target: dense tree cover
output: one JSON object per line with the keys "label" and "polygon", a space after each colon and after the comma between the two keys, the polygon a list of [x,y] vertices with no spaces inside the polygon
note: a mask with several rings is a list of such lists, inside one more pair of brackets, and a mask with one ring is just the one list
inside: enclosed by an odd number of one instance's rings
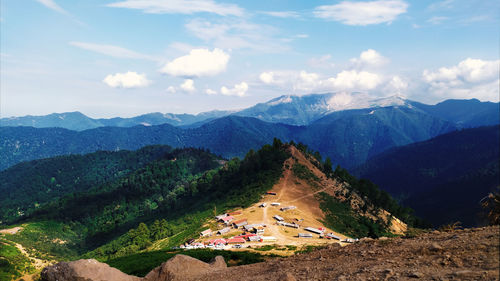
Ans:
{"label": "dense tree cover", "polygon": [[[270,189],[281,176],[283,161],[288,158],[287,146],[276,139],[272,145],[265,145],[258,151],[250,151],[243,160],[235,158],[229,161],[223,161],[206,151],[195,149],[177,149],[165,154],[165,156],[121,178],[90,189],[85,192],[77,192],[40,207],[23,221],[29,222],[38,221],[40,225],[53,224],[68,227],[66,232],[77,234],[67,238],[67,242],[50,247],[32,242],[33,249],[43,248],[53,255],[58,256],[64,255],[63,247],[67,251],[66,258],[90,251],[85,257],[109,258],[131,254],[146,248],[156,241],[167,238],[163,248],[181,244],[189,237],[196,235],[203,222],[212,215],[214,208],[221,211],[237,207],[245,207],[259,200],[262,193]],[[19,239],[36,240],[21,233]]]}
{"label": "dense tree cover", "polygon": [[458,131],[443,135],[427,141],[393,149],[371,159],[354,171],[358,176],[369,179],[394,196],[400,199],[402,203],[413,208],[418,215],[437,226],[443,224],[459,221],[465,226],[480,225],[487,222],[482,218],[482,211],[479,201],[499,186],[500,132],[500,126],[491,126]]}
{"label": "dense tree cover", "polygon": [[127,230],[141,220],[145,220],[182,207],[182,203],[180,199],[188,188],[189,182],[207,170],[214,169],[220,165],[217,158],[212,154],[206,151],[188,148],[189,149],[177,149],[164,155],[164,157],[151,163],[127,176],[103,185],[95,187],[86,192],[74,193],[54,202],[41,207],[34,212],[28,219],[54,220],[64,222],[86,233],[86,247],[93,247],[114,236],[119,229]]}
{"label": "dense tree cover", "polygon": [[115,152],[99,151],[91,154],[62,156],[21,163],[6,170],[0,172],[0,215],[0,222],[9,223],[23,215],[29,215],[38,207],[46,203],[55,201],[66,195],[77,192],[85,192],[92,188],[125,176],[153,161],[163,157],[173,149],[168,146],[149,146],[136,151],[119,151]]}
{"label": "dense tree cover", "polygon": [[[246,207],[260,200],[262,194],[271,188],[279,179],[282,173],[283,162],[288,158],[287,145],[276,139],[272,145],[265,145],[258,151],[250,150],[243,160],[236,158],[229,161],[221,169],[208,171],[198,178],[186,183],[183,194],[179,195],[178,204],[165,210],[161,215],[168,219],[167,226],[169,230],[167,235],[159,235],[160,239],[174,235],[165,246],[167,247],[178,245],[191,235],[196,235],[203,222],[213,215],[212,209],[216,209],[222,212],[231,208]],[[129,232],[114,241],[103,246],[88,254],[89,257],[105,258],[121,256],[146,248],[153,241],[158,240],[149,233],[149,240],[144,243],[135,240],[134,236],[137,232]],[[148,236],[143,226],[139,232],[143,233],[142,237]],[[155,222],[148,229],[154,228],[159,223]]]}

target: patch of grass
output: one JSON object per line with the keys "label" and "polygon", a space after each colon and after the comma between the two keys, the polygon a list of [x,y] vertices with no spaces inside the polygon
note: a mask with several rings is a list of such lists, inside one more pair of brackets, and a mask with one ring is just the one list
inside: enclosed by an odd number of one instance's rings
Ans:
{"label": "patch of grass", "polygon": [[83,233],[78,233],[66,224],[53,221],[41,221],[37,222],[31,222],[27,224],[23,224],[24,230],[14,235],[7,235],[8,239],[22,245],[30,255],[37,258],[49,260],[54,258],[60,260],[74,259],[78,257],[79,242],[81,242]]}
{"label": "patch of grass", "polygon": [[13,280],[18,278],[27,273],[34,273],[35,269],[32,265],[28,257],[22,254],[15,244],[11,242],[4,239],[0,238],[0,280]]}
{"label": "patch of grass", "polygon": [[300,250],[295,252],[297,254],[309,253],[317,249],[323,248],[325,246],[309,245],[304,245]]}
{"label": "patch of grass", "polygon": [[288,250],[293,251],[297,249],[297,246],[293,245],[287,245],[285,246]]}
{"label": "patch of grass", "polygon": [[223,256],[228,266],[250,264],[265,261],[264,257],[259,253],[244,251],[230,251],[203,249],[193,249],[195,250],[183,251],[157,251],[135,254],[106,261],[107,264],[128,274],[143,277],[153,269],[177,254],[184,254],[198,259],[205,262],[210,262],[215,256]]}
{"label": "patch of grass", "polygon": [[271,245],[265,245],[258,247],[254,248],[255,250],[260,251],[269,251],[277,248],[277,245],[273,244]]}

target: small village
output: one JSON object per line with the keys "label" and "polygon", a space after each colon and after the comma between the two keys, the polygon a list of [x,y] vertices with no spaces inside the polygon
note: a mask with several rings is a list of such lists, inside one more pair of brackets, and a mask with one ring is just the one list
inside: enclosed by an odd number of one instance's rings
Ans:
{"label": "small village", "polygon": [[[310,244],[311,240],[316,240],[314,244],[318,244],[318,239],[322,239],[323,243],[336,243],[343,244],[355,242],[359,240],[341,236],[329,231],[323,226],[304,224],[304,219],[298,217],[290,218],[294,215],[289,212],[293,210],[297,211],[297,207],[293,205],[281,206],[280,202],[263,202],[251,207],[247,213],[254,213],[257,208],[263,212],[262,220],[258,222],[255,221],[255,217],[251,220],[245,216],[245,210],[239,210],[221,214],[215,216],[214,219],[217,229],[209,228],[201,232],[198,239],[190,239],[178,248],[185,249],[193,249],[206,248],[224,250],[230,250],[246,248],[257,248],[260,246],[272,244],[285,244],[290,243],[303,245]],[[283,232],[288,236],[284,238],[277,227],[294,229],[293,234],[285,230]],[[275,196],[276,192],[268,192],[268,196]],[[275,214],[269,214],[266,208],[270,208],[269,213]]]}

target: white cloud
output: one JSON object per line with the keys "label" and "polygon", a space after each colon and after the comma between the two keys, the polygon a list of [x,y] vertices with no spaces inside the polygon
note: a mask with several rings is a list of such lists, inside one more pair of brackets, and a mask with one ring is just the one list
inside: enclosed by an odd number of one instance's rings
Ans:
{"label": "white cloud", "polygon": [[288,50],[290,48],[284,45],[282,40],[276,39],[276,28],[268,25],[251,23],[243,20],[229,20],[225,19],[213,22],[203,19],[193,19],[185,25],[186,29],[193,35],[216,47],[224,49],[250,49],[265,52],[280,52]]}
{"label": "white cloud", "polygon": [[500,60],[495,60],[489,61],[478,59],[467,58],[456,65],[451,67],[442,67],[435,71],[424,70],[422,75],[424,81],[428,83],[430,90],[433,94],[441,97],[456,98],[477,98],[484,100],[499,101],[499,90],[498,86],[500,73]]}
{"label": "white cloud", "polygon": [[345,90],[370,90],[374,89],[382,83],[382,79],[380,75],[373,73],[365,71],[361,71],[351,70],[349,71],[345,70],[335,75],[337,76],[327,79],[328,83],[331,83],[334,89]]}
{"label": "white cloud", "polygon": [[69,44],[76,47],[90,51],[117,58],[137,59],[156,60],[154,57],[129,50],[118,46],[101,44],[88,43],[84,42],[71,41]]}
{"label": "white cloud", "polygon": [[274,79],[274,72],[262,72],[259,77],[262,82],[266,84],[273,84],[275,82]]}
{"label": "white cloud", "polygon": [[298,72],[292,71],[273,71],[261,73],[259,77],[262,82],[267,85],[276,86],[288,90],[304,92],[318,92],[337,91],[352,90],[357,91],[374,89],[382,85],[385,80],[383,76],[372,72],[351,70],[345,70],[332,77],[328,78],[322,77],[319,74],[310,72],[302,71]]}
{"label": "white cloud", "polygon": [[136,72],[132,72],[131,71],[124,73],[117,73],[113,75],[107,75],[103,81],[107,85],[114,88],[132,88],[145,87],[147,86],[152,82],[147,79],[145,74],[139,74]]}
{"label": "white cloud", "polygon": [[280,18],[300,18],[300,14],[298,12],[292,11],[263,11],[260,13],[267,15]]}
{"label": "white cloud", "polygon": [[364,51],[360,54],[359,58],[354,58],[350,60],[356,67],[361,68],[368,66],[380,66],[388,62],[388,59],[381,55],[376,51],[372,49],[367,49],[369,50]]}
{"label": "white cloud", "polygon": [[62,14],[69,15],[69,13],[58,5],[57,3],[52,0],[35,0],[38,2],[50,9],[51,9]]}
{"label": "white cloud", "polygon": [[213,76],[225,71],[228,62],[231,56],[220,49],[216,48],[212,51],[205,49],[192,49],[188,55],[179,57],[167,63],[167,64],[159,71],[173,76],[190,77]]}
{"label": "white cloud", "polygon": [[377,1],[372,1],[356,2],[344,1],[334,5],[327,5],[316,7],[314,13],[316,17],[340,22],[347,25],[359,25],[364,26],[372,24],[390,23],[396,19],[398,15],[406,13],[408,7],[407,3],[401,0],[379,0]]}
{"label": "white cloud", "polygon": [[215,95],[218,93],[214,90],[210,89],[206,89],[205,92],[206,94],[211,95]]}
{"label": "white cloud", "polygon": [[246,82],[242,82],[239,84],[234,85],[234,87],[229,89],[226,87],[225,86],[221,87],[220,93],[223,95],[232,96],[237,96],[241,97],[245,96],[245,95],[249,88],[247,83]]}
{"label": "white cloud", "polygon": [[158,14],[191,14],[203,12],[208,13],[213,13],[222,16],[240,16],[244,15],[244,10],[236,5],[235,4],[217,3],[211,0],[133,0],[123,0],[125,1],[116,2],[106,5],[109,7],[124,8],[141,10],[145,13]]}
{"label": "white cloud", "polygon": [[197,89],[194,86],[194,81],[191,79],[185,79],[183,83],[180,86],[180,87],[183,91],[191,93],[195,91]]}
{"label": "white cloud", "polygon": [[401,95],[405,94],[407,90],[409,85],[407,81],[403,78],[397,75],[394,75],[389,81],[384,88],[384,92],[387,94],[394,95]]}
{"label": "white cloud", "polygon": [[176,88],[172,86],[169,86],[166,90],[166,92],[173,94],[176,93]]}

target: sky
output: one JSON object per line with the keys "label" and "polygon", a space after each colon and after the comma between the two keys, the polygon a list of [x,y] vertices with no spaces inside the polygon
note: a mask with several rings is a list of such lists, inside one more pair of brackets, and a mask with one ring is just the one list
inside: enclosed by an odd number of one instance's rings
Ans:
{"label": "sky", "polygon": [[1,0],[0,5],[0,117],[49,114],[55,112],[79,111],[94,118],[129,117],[152,112],[194,114],[205,111],[241,109],[283,95],[302,95],[314,93],[338,93],[340,97],[356,92],[362,92],[374,97],[399,95],[409,99],[432,104],[448,99],[476,99],[499,102],[500,1],[478,0],[411,1],[407,0],[343,1],[268,0],[263,1],[173,0]]}

